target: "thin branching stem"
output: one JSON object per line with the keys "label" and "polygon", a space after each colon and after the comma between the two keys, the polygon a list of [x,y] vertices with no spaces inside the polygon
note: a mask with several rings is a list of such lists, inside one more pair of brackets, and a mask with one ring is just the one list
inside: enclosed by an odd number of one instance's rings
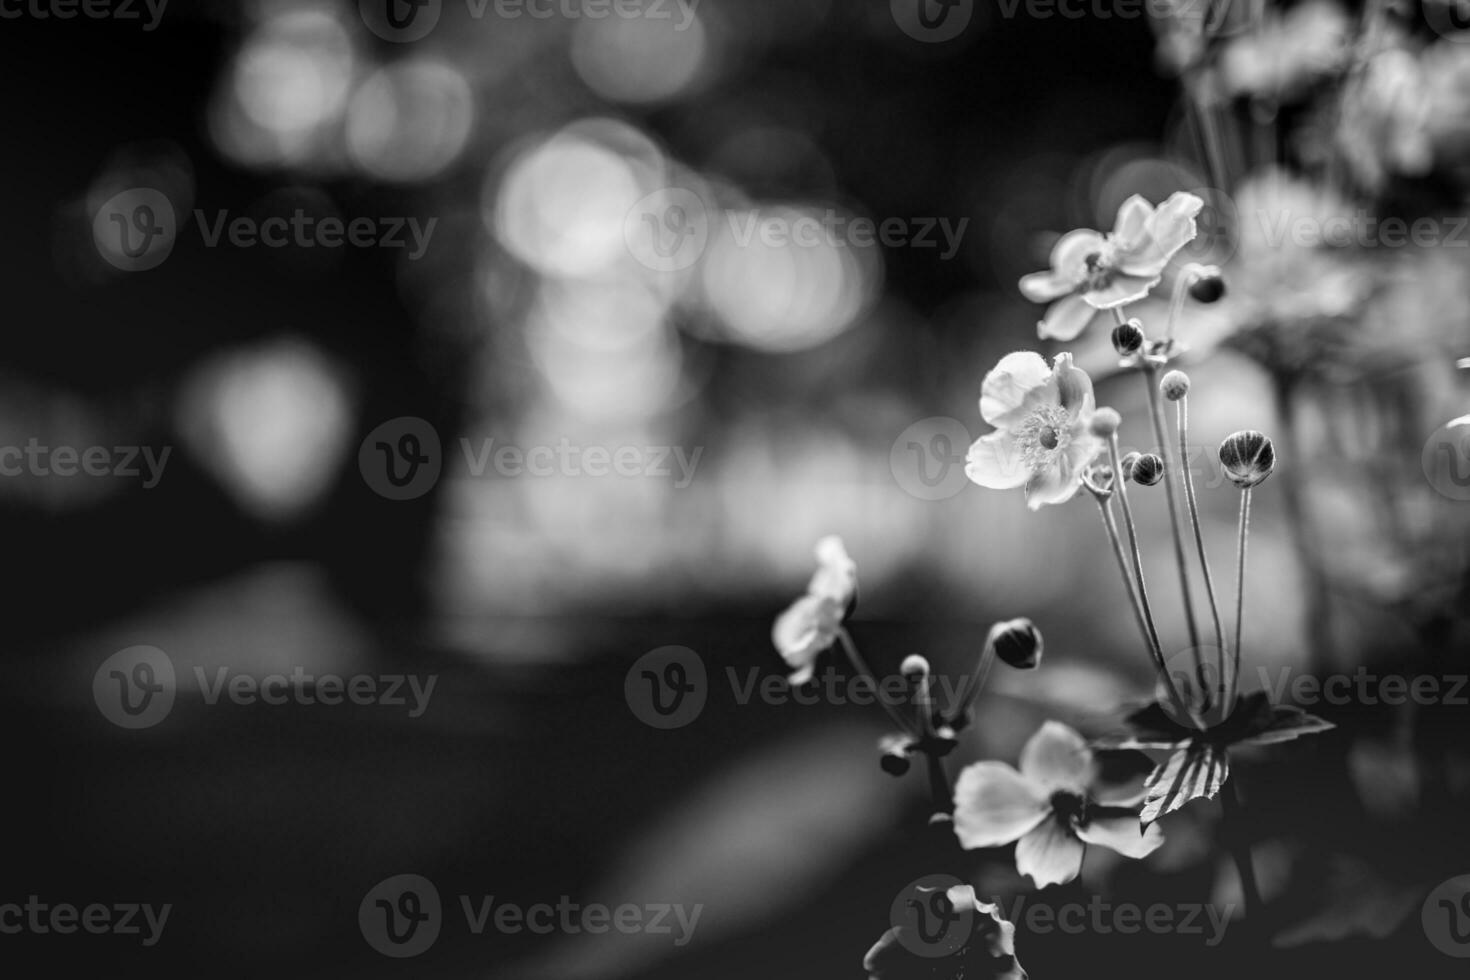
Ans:
{"label": "thin branching stem", "polygon": [[1201,568],[1214,628],[1217,658],[1217,682],[1223,687],[1225,679],[1225,642],[1219,606],[1202,531],[1192,473],[1188,463],[1188,416],[1186,395],[1177,401],[1177,425],[1181,465],[1179,471]]}
{"label": "thin branching stem", "polygon": [[1243,644],[1243,613],[1249,520],[1252,490],[1248,487],[1242,490],[1242,495],[1238,534],[1236,586],[1237,596],[1231,678],[1229,690],[1229,702],[1233,703],[1238,692],[1240,668]]}
{"label": "thin branching stem", "polygon": [[851,663],[859,675],[867,677],[874,685],[876,698],[892,720],[904,731],[916,737],[922,734],[914,722],[900,714],[884,695],[878,679],[860,653],[846,628],[839,626],[837,633],[839,641]]}

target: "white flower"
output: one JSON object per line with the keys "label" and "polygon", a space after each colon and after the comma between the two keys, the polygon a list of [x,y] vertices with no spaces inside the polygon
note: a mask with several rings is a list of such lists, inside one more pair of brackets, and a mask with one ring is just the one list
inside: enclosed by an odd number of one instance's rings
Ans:
{"label": "white flower", "polygon": [[997,430],[975,441],[967,456],[966,475],[974,482],[990,489],[1011,489],[1024,486],[1028,505],[1033,509],[1071,499],[1080,485],[1085,467],[1104,449],[1103,443],[1088,430],[1095,405],[1092,383],[1087,374],[1073,365],[1070,353],[1057,355],[1050,370],[1040,355],[1030,351],[1008,354],[983,380],[980,413]]}
{"label": "white flower", "polygon": [[1120,207],[1113,232],[1106,235],[1087,229],[1070,232],[1057,243],[1050,256],[1051,270],[1022,277],[1019,284],[1022,293],[1033,302],[1053,304],[1039,325],[1039,336],[1069,342],[1088,326],[1097,310],[1113,309],[1143,299],[1161,280],[1163,271],[1175,254],[1198,234],[1195,219],[1205,204],[1199,196],[1177,192],[1156,209],[1139,195],[1132,196]]}
{"label": "white flower", "polygon": [[964,849],[1001,846],[1017,840],[1016,859],[1018,872],[1031,876],[1038,887],[1072,881],[1080,872],[1086,844],[1100,844],[1131,858],[1143,858],[1162,845],[1163,835],[1156,823],[1142,831],[1138,816],[1131,810],[1142,802],[1145,790],[1142,778],[1119,784],[1103,784],[1091,750],[1079,734],[1064,724],[1050,720],[1023,746],[1019,771],[1001,762],[982,762],[963,769],[955,786],[954,830]]}
{"label": "white flower", "polygon": [[793,686],[805,683],[812,677],[816,658],[837,640],[844,619],[850,611],[856,592],[856,567],[838,536],[826,536],[818,542],[815,551],[818,567],[808,585],[807,594],[797,600],[776,619],[772,632],[773,644],[792,670],[788,679]]}

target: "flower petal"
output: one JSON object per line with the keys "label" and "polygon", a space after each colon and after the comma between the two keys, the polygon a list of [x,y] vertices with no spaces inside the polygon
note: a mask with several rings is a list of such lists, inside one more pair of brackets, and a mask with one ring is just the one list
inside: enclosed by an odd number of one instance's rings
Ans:
{"label": "flower petal", "polygon": [[1171,257],[1197,236],[1196,219],[1203,209],[1204,201],[1196,195],[1185,192],[1176,192],[1156,210],[1149,224],[1149,232],[1157,249],[1167,258]]}
{"label": "flower petal", "polygon": [[818,567],[809,583],[807,591],[811,595],[831,598],[840,606],[845,608],[856,590],[856,565],[847,552],[841,538],[835,535],[829,535],[818,541],[815,551]]}
{"label": "flower petal", "polygon": [[1038,335],[1043,339],[1052,339],[1066,342],[1074,339],[1083,332],[1096,316],[1097,309],[1081,295],[1073,295],[1061,299],[1050,308],[1045,317],[1038,325]]}
{"label": "flower petal", "polygon": [[980,403],[981,416],[990,424],[1005,429],[1016,423],[1034,406],[1038,396],[1056,402],[1051,387],[1051,372],[1043,358],[1033,351],[1022,351],[1006,355],[984,378]]}
{"label": "flower petal", "polygon": [[842,611],[841,606],[829,597],[806,595],[796,601],[776,618],[772,631],[772,643],[788,665],[796,671],[791,683],[799,684],[810,678],[812,665],[816,657],[834,642]]}
{"label": "flower petal", "polygon": [[1031,474],[1028,468],[1024,465],[1017,441],[1008,431],[999,430],[975,441],[968,452],[965,471],[968,478],[978,485],[991,489],[1013,489],[1026,483]]}
{"label": "flower petal", "polygon": [[1086,302],[1096,310],[1110,310],[1145,298],[1154,287],[1158,285],[1162,278],[1156,273],[1144,275],[1121,270],[1106,287],[1082,294]]}
{"label": "flower petal", "polygon": [[1083,370],[1074,366],[1071,353],[1065,352],[1055,356],[1053,363],[1053,374],[1058,385],[1060,405],[1071,413],[1090,412],[1094,406],[1094,391],[1090,376]]}
{"label": "flower petal", "polygon": [[1154,212],[1147,224],[1147,233],[1142,242],[1118,255],[1116,265],[1119,270],[1128,274],[1146,278],[1159,275],[1178,251],[1195,238],[1198,232],[1196,220],[1204,205],[1203,199],[1191,194],[1180,192],[1174,194]]}
{"label": "flower petal", "polygon": [[1019,289],[1028,300],[1039,303],[1050,302],[1071,293],[1080,285],[1084,277],[1051,271],[1029,274],[1019,281]]}
{"label": "flower petal", "polygon": [[1031,737],[1023,748],[1020,759],[1020,771],[1027,779],[1045,786],[1049,790],[1063,790],[1085,795],[1093,770],[1093,755],[1085,740],[1077,732],[1061,722],[1048,721]]}
{"label": "flower petal", "polygon": [[1106,252],[1107,242],[1104,235],[1089,229],[1082,229],[1068,233],[1058,240],[1051,253],[1049,261],[1053,272],[1073,277],[1078,280],[1085,278],[1087,270],[1087,260],[1090,256]]}
{"label": "flower petal", "polygon": [[1080,872],[1084,854],[1084,845],[1055,819],[1048,819],[1019,840],[1016,850],[1016,863],[1018,872],[1031,876],[1039,889],[1051,884],[1062,884],[1075,879]]}
{"label": "flower petal", "polygon": [[1088,797],[1099,806],[1125,808],[1137,806],[1144,801],[1149,773],[1143,772],[1122,781],[1104,781],[1095,774],[1090,786]]}
{"label": "flower petal", "polygon": [[1025,486],[1025,494],[1028,508],[1034,511],[1044,506],[1063,503],[1071,499],[1081,486],[1080,473],[1073,467],[1065,454],[1059,454],[1053,463],[1038,469],[1032,473]]}
{"label": "flower petal", "polygon": [[1135,815],[1096,819],[1078,827],[1076,831],[1078,837],[1085,843],[1103,845],[1129,858],[1139,859],[1147,856],[1164,843],[1164,836],[1158,824],[1151,824],[1145,831],[1141,828],[1139,820]]}
{"label": "flower petal", "polygon": [[1122,204],[1118,212],[1112,236],[1113,243],[1120,249],[1130,250],[1141,244],[1147,234],[1150,220],[1154,217],[1155,209],[1142,195],[1133,195]]}
{"label": "flower petal", "polygon": [[1050,815],[1049,795],[1045,788],[1024,777],[1009,765],[992,760],[969,765],[960,773],[954,789],[954,830],[961,844],[966,849],[998,846],[1018,840]]}

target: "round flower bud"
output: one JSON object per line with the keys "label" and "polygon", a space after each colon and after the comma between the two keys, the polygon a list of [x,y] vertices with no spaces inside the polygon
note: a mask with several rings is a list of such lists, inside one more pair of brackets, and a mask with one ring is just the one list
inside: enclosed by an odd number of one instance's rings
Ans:
{"label": "round flower bud", "polygon": [[880,764],[884,772],[894,776],[902,776],[908,772],[911,764],[908,755],[900,749],[891,749],[883,753],[880,758]]}
{"label": "round flower bud", "polygon": [[1162,478],[1164,474],[1164,462],[1157,454],[1141,454],[1135,462],[1129,475],[1132,481],[1143,486],[1152,486],[1157,484]]}
{"label": "round flower bud", "polygon": [[1033,669],[1038,666],[1042,655],[1043,645],[1042,635],[1029,619],[1020,618],[995,624],[991,629],[988,640],[999,658],[1010,666],[1020,669]]}
{"label": "round flower bud", "polygon": [[1141,321],[1133,319],[1115,327],[1112,333],[1112,342],[1117,353],[1123,356],[1129,356],[1135,354],[1142,348],[1145,341],[1145,335],[1142,329]]}
{"label": "round flower bud", "polygon": [[926,676],[930,673],[930,666],[926,658],[917,654],[912,654],[905,658],[900,667],[900,672],[906,677],[912,678]]}
{"label": "round flower bud", "polygon": [[1222,442],[1219,452],[1220,461],[1228,478],[1240,489],[1249,489],[1263,482],[1275,468],[1275,452],[1271,440],[1262,433],[1251,429],[1232,434]]}
{"label": "round flower bud", "polygon": [[1172,370],[1165,374],[1160,383],[1160,390],[1166,399],[1173,401],[1178,401],[1186,396],[1190,388],[1190,380],[1187,374],[1178,370]]}
{"label": "round flower bud", "polygon": [[1090,430],[1093,435],[1103,438],[1108,438],[1115,434],[1121,423],[1121,417],[1117,411],[1111,408],[1105,407],[1097,410],[1093,415],[1090,422]]}
{"label": "round flower bud", "polygon": [[1222,298],[1226,291],[1225,281],[1219,269],[1215,267],[1210,267],[1201,271],[1194,279],[1189,287],[1189,291],[1192,298],[1199,302],[1207,304],[1213,303]]}

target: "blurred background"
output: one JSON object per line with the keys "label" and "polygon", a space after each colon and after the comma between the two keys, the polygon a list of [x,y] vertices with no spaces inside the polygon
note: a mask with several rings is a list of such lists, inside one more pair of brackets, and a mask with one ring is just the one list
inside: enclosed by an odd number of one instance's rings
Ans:
{"label": "blurred background", "polygon": [[[956,675],[971,668],[993,620],[1029,615],[1048,638],[1042,671],[994,676],[954,760],[1007,759],[1048,716],[1100,735],[1150,692],[1150,673],[1090,503],[1028,513],[1020,494],[980,491],[961,474],[983,374],[1012,349],[1052,352],[1015,285],[1070,228],[1110,228],[1122,200],[1192,189],[1210,205],[1188,257],[1225,267],[1228,297],[1181,313],[1207,540],[1226,581],[1238,501],[1210,454],[1229,431],[1257,427],[1278,440],[1279,477],[1258,491],[1247,603],[1251,671],[1465,674],[1466,507],[1423,465],[1427,442],[1470,402],[1455,361],[1469,355],[1467,242],[1388,248],[1281,244],[1245,215],[1374,213],[1445,222],[1464,212],[1470,161],[1470,51],[1449,4],[1235,4],[1231,30],[1201,30],[1188,15],[1045,17],[962,3],[963,30],[948,40],[917,27],[901,0],[636,0],[631,16],[589,16],[586,6],[419,5],[419,29],[395,27],[376,3],[294,2],[170,4],[157,19],[23,14],[0,22],[6,220],[0,446],[130,449],[140,475],[72,476],[26,464],[0,478],[0,526],[13,559],[5,590],[14,825],[0,899],[173,903],[164,940],[150,949],[116,936],[0,936],[0,954],[84,959],[123,974],[205,968],[218,976],[855,977],[901,886],[935,870],[969,875],[987,895],[1027,892],[1004,853],[967,854],[957,869],[925,842],[923,778],[891,779],[876,764],[883,713],[851,705],[740,704],[725,671],[782,676],[770,620],[804,588],[818,537],[840,533],[858,564],[863,600],[852,630],[880,675],[915,651]],[[1462,707],[1320,706],[1338,731],[1240,767],[1277,934],[1269,963],[1445,969],[1420,926],[1419,905],[1440,880],[1470,871],[1460,818],[1470,783]],[[695,941],[678,948],[659,936],[474,935],[448,926],[430,953],[402,963],[377,954],[358,931],[357,905],[376,882],[422,873],[445,897],[704,904]],[[1216,808],[1202,803],[1166,822],[1170,845],[1126,869],[1090,857],[1082,886],[1121,901],[1228,901],[1235,884],[1213,845]],[[438,677],[429,708],[208,703],[196,671]],[[1263,960],[1180,936],[1022,936],[1021,960],[1036,977],[1065,975],[1101,955],[1222,976]],[[624,697],[624,676],[642,654],[669,644],[694,649],[712,678],[704,712],[676,731],[646,726]],[[92,682],[108,656],[139,644],[164,650],[180,679],[167,719],[126,731],[99,712]],[[1103,318],[1074,347],[1135,447],[1150,448],[1141,384],[1117,373]],[[364,245],[252,245],[218,228],[290,216],[369,228]],[[491,461],[503,448],[636,449],[630,471],[597,476],[562,463],[542,475]],[[1181,636],[1165,511],[1157,495],[1139,504],[1162,627]],[[841,232],[798,247],[761,237],[764,220],[896,225],[880,243]],[[154,262],[108,248],[110,217],[173,219]],[[409,491],[384,482],[379,446],[435,462]],[[1167,318],[1171,278],[1136,314],[1152,325]]]}

